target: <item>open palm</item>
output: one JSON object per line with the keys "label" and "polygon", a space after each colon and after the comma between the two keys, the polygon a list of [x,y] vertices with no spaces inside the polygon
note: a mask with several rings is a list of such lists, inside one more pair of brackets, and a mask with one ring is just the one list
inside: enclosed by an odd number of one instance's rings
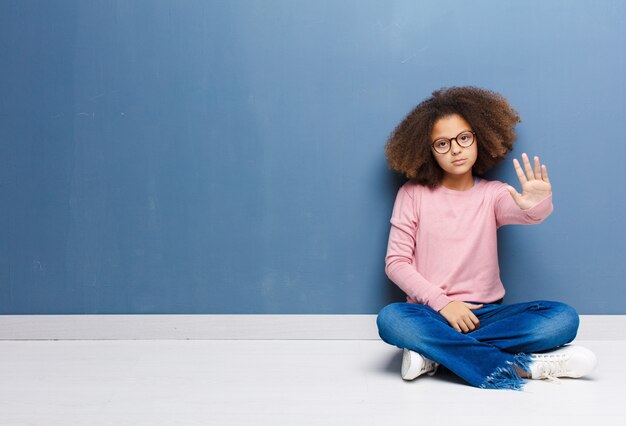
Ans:
{"label": "open palm", "polygon": [[516,158],[513,160],[514,166],[522,188],[522,194],[518,193],[513,187],[509,185],[508,190],[516,203],[522,210],[530,209],[551,194],[551,185],[548,176],[546,165],[541,165],[537,156],[534,157],[534,171],[527,156],[524,152],[522,158],[524,165],[524,171]]}

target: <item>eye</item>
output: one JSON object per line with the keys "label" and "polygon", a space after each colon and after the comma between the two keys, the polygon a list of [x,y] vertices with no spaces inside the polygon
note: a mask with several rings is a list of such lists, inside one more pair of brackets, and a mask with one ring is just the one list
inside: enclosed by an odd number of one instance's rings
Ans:
{"label": "eye", "polygon": [[439,148],[443,148],[447,147],[448,143],[448,141],[444,140],[439,140],[435,142],[435,146]]}

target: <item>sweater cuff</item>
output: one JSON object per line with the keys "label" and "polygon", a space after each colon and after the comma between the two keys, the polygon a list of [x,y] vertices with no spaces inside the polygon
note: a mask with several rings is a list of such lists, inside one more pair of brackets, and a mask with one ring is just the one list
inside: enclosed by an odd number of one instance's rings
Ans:
{"label": "sweater cuff", "polygon": [[428,305],[436,311],[438,312],[448,304],[455,300],[442,293],[438,296],[432,300],[429,300]]}

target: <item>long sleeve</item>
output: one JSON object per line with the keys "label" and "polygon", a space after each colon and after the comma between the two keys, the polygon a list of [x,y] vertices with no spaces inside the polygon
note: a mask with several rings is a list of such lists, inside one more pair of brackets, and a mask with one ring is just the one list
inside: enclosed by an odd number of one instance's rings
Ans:
{"label": "long sleeve", "polygon": [[417,230],[419,226],[419,220],[413,198],[403,185],[398,192],[390,221],[391,225],[385,262],[386,264],[385,271],[388,277],[408,295],[420,303],[427,305],[438,311],[454,300],[445,294],[442,288],[430,282],[419,273],[414,265]]}
{"label": "long sleeve", "polygon": [[495,211],[497,227],[512,224],[536,224],[541,222],[552,213],[553,209],[552,198],[552,193],[530,209],[523,210],[517,205],[508,191],[505,184],[500,187],[496,194]]}

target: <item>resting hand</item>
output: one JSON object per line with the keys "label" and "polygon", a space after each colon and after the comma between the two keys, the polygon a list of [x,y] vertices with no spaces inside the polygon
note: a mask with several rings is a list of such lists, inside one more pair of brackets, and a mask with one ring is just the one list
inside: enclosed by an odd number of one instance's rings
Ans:
{"label": "resting hand", "polygon": [[534,160],[534,172],[531,166],[527,155],[523,152],[522,157],[524,164],[525,174],[516,158],[513,160],[514,166],[522,188],[522,194],[519,194],[510,184],[507,188],[517,205],[523,210],[530,209],[551,194],[551,185],[548,176],[547,169],[545,164],[540,166],[539,158],[535,155]]}
{"label": "resting hand", "polygon": [[452,301],[439,311],[439,312],[448,322],[453,328],[460,332],[466,333],[479,327],[479,320],[473,313],[471,310],[483,308],[483,304],[476,305],[458,301]]}

